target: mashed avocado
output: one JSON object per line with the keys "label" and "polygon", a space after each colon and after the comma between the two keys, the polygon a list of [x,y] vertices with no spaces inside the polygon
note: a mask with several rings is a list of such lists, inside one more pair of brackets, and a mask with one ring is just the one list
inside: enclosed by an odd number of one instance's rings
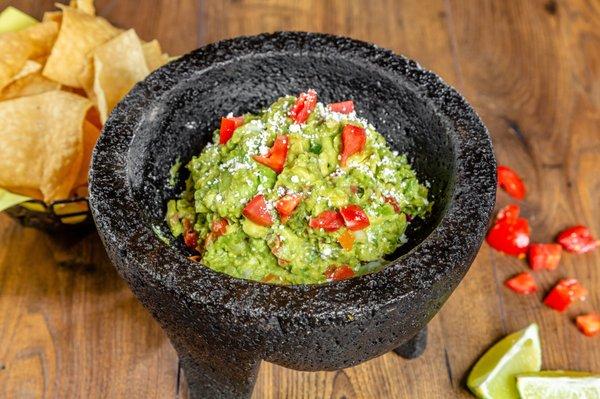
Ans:
{"label": "mashed avocado", "polygon": [[427,198],[427,188],[418,181],[405,156],[391,150],[382,136],[367,121],[356,116],[352,101],[325,105],[317,102],[316,92],[310,90],[297,97],[289,96],[281,98],[257,115],[231,116],[221,119],[221,128],[214,133],[214,141],[186,165],[190,174],[181,197],[168,202],[166,220],[174,237],[183,236],[184,244],[201,254],[203,264],[215,270],[240,278],[283,284],[307,284],[347,278],[374,270],[372,265],[383,265],[383,255],[389,254],[406,241],[404,234],[410,219],[427,215],[431,205]]}

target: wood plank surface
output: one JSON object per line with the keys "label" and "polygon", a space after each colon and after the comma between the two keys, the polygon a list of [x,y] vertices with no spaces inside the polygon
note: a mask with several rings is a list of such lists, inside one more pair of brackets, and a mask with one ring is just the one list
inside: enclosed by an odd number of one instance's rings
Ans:
{"label": "wood plank surface", "polygon": [[[372,42],[413,58],[460,90],[481,116],[491,132],[499,162],[511,165],[522,174],[530,191],[522,209],[531,222],[534,241],[549,241],[562,227],[583,222],[600,235],[600,4],[597,0],[424,0],[289,0],[143,0],[139,1],[97,0],[97,12],[121,27],[134,27],[143,39],[157,38],[168,53],[179,54],[211,42],[239,35],[279,30],[301,30],[334,33]],[[187,393],[176,355],[162,331],[127,289],[110,264],[95,233],[76,238],[54,237],[20,226],[4,214],[0,216],[0,398],[187,398]],[[573,325],[574,316],[592,310],[600,311],[600,251],[582,256],[565,255],[558,271],[535,275],[545,290],[563,276],[577,277],[591,290],[589,301],[575,305],[562,315],[541,305],[542,292],[529,298],[512,294],[501,285],[507,277],[526,268],[523,262],[494,253],[485,244],[468,274],[441,311],[430,323],[428,348],[422,357],[408,362],[390,353],[350,369],[334,372],[306,373],[262,363],[254,398],[438,398],[469,397],[463,383],[467,371],[480,354],[497,339],[534,321],[542,328],[544,367],[600,371],[600,341],[582,336]],[[0,9],[12,4],[37,17],[52,7],[53,0],[0,1]],[[508,196],[499,192],[498,206],[511,202]]]}

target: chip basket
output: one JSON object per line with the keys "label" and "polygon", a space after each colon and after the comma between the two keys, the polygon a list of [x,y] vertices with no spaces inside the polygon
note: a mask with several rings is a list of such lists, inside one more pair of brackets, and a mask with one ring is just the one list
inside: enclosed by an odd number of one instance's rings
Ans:
{"label": "chip basket", "polygon": [[25,226],[32,227],[48,232],[55,233],[82,233],[90,231],[94,228],[94,224],[89,209],[88,199],[83,197],[75,197],[70,199],[55,201],[49,204],[47,204],[40,200],[33,199],[12,207],[4,211]]}

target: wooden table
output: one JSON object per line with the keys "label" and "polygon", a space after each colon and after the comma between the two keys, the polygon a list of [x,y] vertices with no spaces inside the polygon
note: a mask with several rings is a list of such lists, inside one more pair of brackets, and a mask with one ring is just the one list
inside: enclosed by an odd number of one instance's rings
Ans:
{"label": "wooden table", "polygon": [[[97,0],[98,13],[121,27],[134,27],[143,39],[158,38],[168,52],[177,55],[219,39],[274,30],[302,30],[330,32],[373,42],[407,55],[436,72],[462,92],[482,117],[491,132],[499,162],[510,165],[523,175],[530,191],[521,208],[531,222],[535,241],[549,241],[561,228],[576,223],[586,223],[600,236],[600,4],[597,0],[534,1],[526,0],[425,0],[321,1],[232,0],[228,1],[189,0],[139,1]],[[0,215],[0,398],[187,398],[177,356],[160,328],[130,293],[111,266],[96,235],[67,240],[22,227],[4,215]],[[541,327],[544,367],[600,371],[600,338],[586,338],[577,331],[572,318],[583,312],[600,309],[600,251],[586,255],[565,255],[558,271],[535,274],[545,292],[560,276],[578,277],[591,291],[589,300],[559,314],[541,305],[542,293],[525,298],[509,292],[502,284],[507,277],[526,268],[525,263],[493,252],[485,244],[467,276],[442,310],[430,323],[428,348],[423,356],[410,362],[389,354],[344,371],[311,373],[299,372],[263,363],[255,391],[255,398],[435,398],[468,397],[463,384],[469,367],[490,344],[502,336],[536,321]],[[12,4],[38,17],[52,6],[53,0],[0,1],[0,8]],[[498,205],[506,205],[510,198],[499,192]],[[79,265],[64,266],[75,258]]]}

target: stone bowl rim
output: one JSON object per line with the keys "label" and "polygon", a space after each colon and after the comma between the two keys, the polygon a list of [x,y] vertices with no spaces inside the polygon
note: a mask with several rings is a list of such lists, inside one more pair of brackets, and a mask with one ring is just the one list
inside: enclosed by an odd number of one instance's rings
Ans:
{"label": "stone bowl rim", "polygon": [[[274,317],[313,318],[324,320],[351,313],[356,317],[393,304],[439,284],[449,284],[453,290],[469,268],[484,238],[495,202],[496,180],[496,165],[489,133],[474,110],[457,91],[432,72],[424,69],[416,62],[370,43],[340,36],[308,32],[275,32],[251,36],[242,36],[206,45],[179,58],[154,72],[139,84],[118,104],[106,124],[94,152],[90,175],[90,206],[99,233],[120,274],[128,281],[133,276],[146,284],[159,285],[205,306],[224,307],[236,314],[270,319]],[[328,56],[355,59],[403,79],[453,124],[452,135],[455,140],[455,181],[450,201],[441,220],[429,235],[408,252],[393,261],[381,271],[344,281],[312,285],[279,286],[235,278],[198,265],[173,248],[166,246],[140,218],[144,210],[137,206],[128,187],[127,164],[129,144],[145,108],[161,95],[176,87],[180,80],[189,79],[199,72],[198,68],[207,69],[251,55],[261,50],[266,53],[311,52],[316,45],[331,51]],[[127,216],[127,228],[120,227],[116,217]],[[429,273],[428,268],[433,264],[446,266]],[[473,229],[466,233],[459,228],[465,224]],[[478,204],[474,209],[464,208],[466,204]],[[468,244],[457,246],[458,241],[457,236]],[[122,191],[124,196],[110,195]],[[473,173],[472,166],[480,168]]]}

